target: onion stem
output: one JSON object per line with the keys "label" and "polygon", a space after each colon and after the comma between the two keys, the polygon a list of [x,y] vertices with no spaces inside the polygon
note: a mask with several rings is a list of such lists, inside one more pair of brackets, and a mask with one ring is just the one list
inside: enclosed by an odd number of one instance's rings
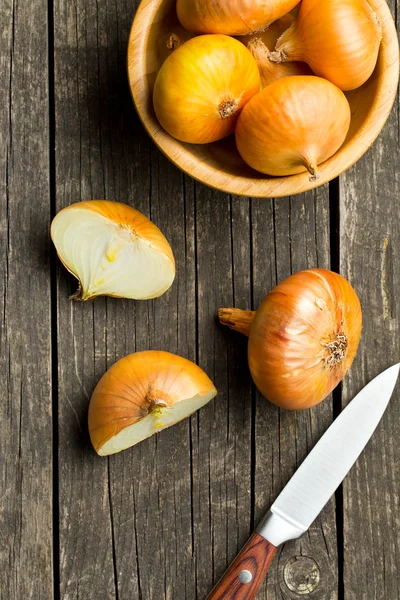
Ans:
{"label": "onion stem", "polygon": [[247,336],[249,336],[251,326],[253,322],[255,315],[255,311],[249,311],[232,308],[222,308],[218,310],[218,317],[221,324],[226,326]]}
{"label": "onion stem", "polygon": [[308,170],[311,176],[309,179],[311,181],[316,181],[320,176],[317,167],[310,163],[309,163],[305,166],[307,166],[307,170]]}

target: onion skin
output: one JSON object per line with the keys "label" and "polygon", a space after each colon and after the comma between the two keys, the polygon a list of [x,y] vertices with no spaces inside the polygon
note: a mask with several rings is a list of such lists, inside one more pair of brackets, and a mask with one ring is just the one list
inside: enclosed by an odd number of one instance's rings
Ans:
{"label": "onion skin", "polygon": [[102,454],[101,450],[105,443],[128,427],[137,423],[153,411],[157,409],[157,405],[168,408],[185,399],[209,394],[213,397],[217,392],[212,382],[201,368],[185,358],[164,351],[144,351],[128,355],[117,362],[105,373],[96,386],[90,401],[88,419],[89,432],[92,444],[97,453]]}
{"label": "onion skin", "polygon": [[260,73],[262,87],[265,87],[277,80],[287,76],[300,75],[312,75],[312,71],[306,63],[302,62],[283,62],[277,63],[270,60],[270,52],[275,46],[279,37],[291,26],[295,19],[293,15],[288,14],[270,25],[266,30],[262,32],[237,38],[245,44],[254,57],[258,65]]}
{"label": "onion skin", "polygon": [[376,16],[366,0],[302,0],[296,21],[279,39],[271,59],[277,62],[298,61],[305,61],[316,75],[326,78],[343,90],[350,90],[360,87],[371,76],[376,64],[382,37],[382,31]]}
{"label": "onion skin", "polygon": [[236,143],[240,154],[247,164],[258,171],[273,176],[285,176],[310,171],[312,181],[318,178],[317,166],[332,156],[343,144],[350,125],[351,113],[349,104],[342,91],[331,83],[321,78],[312,76],[294,76],[281,79],[268,86],[248,102],[240,115],[236,129]]}
{"label": "onion skin", "polygon": [[265,87],[278,80],[289,76],[308,75],[312,75],[312,71],[305,62],[301,62],[275,63],[270,60],[270,53],[268,48],[263,42],[261,37],[259,38],[256,37],[246,45],[255,59],[259,68],[262,87]]}
{"label": "onion skin", "polygon": [[297,5],[299,0],[177,0],[177,15],[182,25],[188,30],[198,34],[205,33],[219,33],[229,35],[245,35],[253,32],[262,31],[272,23],[287,14]]}
{"label": "onion skin", "polygon": [[255,39],[261,39],[266,46],[270,49],[274,49],[278,40],[281,36],[295,21],[295,17],[289,13],[280,18],[268,26],[265,30],[258,32],[238,37],[237,39],[247,46],[249,42]]}
{"label": "onion skin", "polygon": [[161,125],[170,135],[184,142],[201,144],[216,141],[233,133],[242,107],[260,90],[260,77],[256,61],[248,50],[235,39],[222,35],[204,35],[189,40],[173,52],[163,64],[157,76],[153,94],[154,109]]}
{"label": "onion skin", "polygon": [[291,410],[305,409],[315,406],[327,397],[348,372],[356,354],[361,334],[362,318],[360,303],[354,289],[342,276],[325,269],[312,269],[293,274],[278,285],[267,295],[255,313],[233,309],[220,309],[219,314],[221,323],[249,335],[248,360],[252,377],[258,389],[270,401],[280,407]]}

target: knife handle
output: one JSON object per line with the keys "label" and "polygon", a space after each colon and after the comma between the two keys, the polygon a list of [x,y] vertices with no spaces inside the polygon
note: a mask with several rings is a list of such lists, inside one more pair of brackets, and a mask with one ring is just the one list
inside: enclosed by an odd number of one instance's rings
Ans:
{"label": "knife handle", "polygon": [[277,548],[256,532],[254,532],[244,547],[209,595],[206,600],[250,600],[254,599],[265,577],[269,567],[276,552]]}

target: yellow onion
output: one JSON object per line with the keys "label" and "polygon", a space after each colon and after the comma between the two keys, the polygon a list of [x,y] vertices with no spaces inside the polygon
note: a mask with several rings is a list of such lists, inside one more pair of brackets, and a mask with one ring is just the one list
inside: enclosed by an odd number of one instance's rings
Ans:
{"label": "yellow onion", "polygon": [[218,140],[233,133],[241,110],[248,100],[260,90],[260,77],[256,62],[249,51],[235,39],[222,35],[205,35],[190,39],[178,48],[166,59],[157,76],[153,94],[154,109],[161,125],[170,135],[182,141],[192,143],[206,143]]}
{"label": "yellow onion", "polygon": [[95,450],[99,455],[106,456],[125,449],[189,416],[216,396],[217,392],[212,382],[200,367],[185,358],[163,351],[144,351],[128,355],[117,362],[103,375],[96,387],[90,400],[88,422],[90,437]]}
{"label": "yellow onion", "polygon": [[195,33],[220,33],[230,35],[243,35],[257,31],[261,31],[269,25],[289,12],[298,4],[299,0],[177,0],[177,12],[180,22],[186,29]]}
{"label": "yellow onion", "polygon": [[248,351],[248,361],[252,377],[258,389],[270,402],[287,409],[303,409],[312,407],[327,397],[347,373],[357,352],[362,326],[361,307],[356,293],[350,284],[340,275],[324,269],[311,269],[293,274],[276,286],[265,298],[256,312],[233,309],[220,309],[219,318],[222,324],[249,336]]}
{"label": "yellow onion", "polygon": [[327,79],[343,90],[351,90],[360,86],[371,76],[376,64],[382,35],[381,28],[375,14],[366,0],[302,0],[295,23],[278,39],[275,51],[270,55],[271,60],[278,62],[303,61],[307,63],[315,74]]}
{"label": "yellow onion", "polygon": [[275,46],[278,39],[291,25],[295,20],[293,14],[288,14],[271,24],[265,31],[247,36],[242,36],[238,39],[245,44],[254,57],[259,68],[262,87],[264,87],[277,80],[287,76],[296,75],[311,75],[312,71],[306,63],[302,62],[283,62],[277,63],[270,60],[270,52]]}
{"label": "yellow onion", "polygon": [[175,263],[171,247],[157,226],[140,212],[123,203],[99,200],[76,203],[60,211],[53,220],[51,227],[51,236],[60,259],[64,265],[79,281],[79,288],[73,298],[77,300],[86,300],[102,295],[138,299],[148,299],[160,296],[172,285],[175,275]]}
{"label": "yellow onion", "polygon": [[349,129],[351,115],[349,103],[341,90],[327,80],[312,76],[290,76],[276,81],[265,88],[247,103],[239,118],[236,129],[236,141],[239,152],[244,160],[253,168],[263,173],[274,176],[282,176],[300,173],[308,170],[313,181],[318,178],[317,166],[332,156],[342,145]]}

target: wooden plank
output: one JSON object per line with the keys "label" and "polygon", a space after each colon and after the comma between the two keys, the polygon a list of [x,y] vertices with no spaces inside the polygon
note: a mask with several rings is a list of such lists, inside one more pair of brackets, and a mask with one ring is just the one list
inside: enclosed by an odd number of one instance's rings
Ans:
{"label": "wooden plank", "polygon": [[[343,403],[347,404],[366,383],[384,369],[400,360],[400,311],[398,297],[400,286],[400,248],[399,201],[400,194],[399,171],[399,111],[397,102],[383,131],[369,152],[349,171],[341,178],[340,195],[340,225],[341,271],[351,282],[359,294],[363,311],[363,333],[357,359],[343,387]],[[376,433],[344,483],[344,595],[346,600],[376,600],[384,598],[396,600],[400,598],[400,540],[399,536],[400,452],[398,441],[400,433],[400,415],[399,410],[400,392],[398,387]],[[390,4],[393,14],[400,14],[395,8],[396,2]]]}
{"label": "wooden plank", "polygon": [[[147,440],[131,450],[113,457],[110,461],[112,499],[119,598],[161,598],[194,597],[193,541],[192,534],[190,418]],[[136,330],[136,349],[150,348],[167,350],[194,360],[196,356],[195,272],[194,265],[194,220],[193,183],[188,181],[183,184],[183,175],[172,167],[156,149],[152,147],[151,160],[151,216],[160,225],[173,246],[177,267],[177,277],[172,289],[160,299],[143,305],[148,313],[147,320],[137,317],[137,327],[146,324],[147,332]],[[164,200],[174,198],[173,204]]]}
{"label": "wooden plank", "polygon": [[0,4],[0,102],[3,110],[0,122],[0,211],[0,250],[2,257],[0,268],[0,309],[2,316],[0,327],[0,421],[2,428],[0,447],[1,465],[0,480],[0,598],[6,600],[35,599],[49,599],[53,597],[52,540],[52,424],[50,274],[48,233],[50,214],[49,156],[49,119],[47,21],[47,1],[35,0],[26,4],[5,0]]}
{"label": "wooden plank", "polygon": [[193,184],[163,158],[150,142],[140,126],[130,99],[126,80],[125,61],[126,44],[135,4],[110,1],[99,4],[94,1],[71,3],[60,0],[55,5],[56,74],[57,209],[82,199],[106,198],[128,202],[152,218],[161,228],[171,242],[177,262],[177,278],[171,291],[154,302],[133,302],[100,298],[87,305],[71,304],[67,298],[75,283],[59,268],[58,319],[59,323],[60,535],[61,557],[60,573],[62,598],[174,598],[185,589],[185,597],[193,597],[195,583],[193,561],[191,487],[190,424],[188,420],[124,453],[103,460],[95,456],[88,439],[86,422],[89,397],[96,382],[108,366],[129,352],[151,348],[168,350],[196,359],[196,339]]}
{"label": "wooden plank", "polygon": [[[275,284],[295,271],[315,266],[329,268],[330,261],[329,242],[329,200],[328,187],[324,186],[318,190],[292,198],[274,200],[252,200],[253,265],[253,285],[254,307],[258,306],[264,296]],[[293,412],[277,409],[257,393],[255,421],[255,523],[257,523],[307,454],[332,421],[332,403],[329,399],[312,410]],[[304,594],[313,592],[313,598],[323,600],[335,600],[338,596],[337,549],[335,519],[335,502],[333,498],[302,540],[287,543],[281,550],[270,569],[267,581],[259,593],[258,598],[271,600],[301,598]],[[314,579],[320,577],[317,586]]]}
{"label": "wooden plank", "polygon": [[198,293],[198,362],[212,378],[220,395],[198,414],[192,430],[193,470],[193,513],[197,592],[196,599],[205,598],[250,534],[252,505],[251,474],[252,391],[247,365],[246,339],[217,324],[216,317],[218,307],[251,303],[250,236],[249,200],[241,198],[231,198],[226,195],[196,184],[196,225]]}
{"label": "wooden plank", "polygon": [[[123,301],[100,299],[87,304],[71,303],[68,298],[77,285],[59,266],[58,298],[59,418],[60,574],[61,597],[68,600],[78,598],[116,598],[117,592],[115,554],[110,486],[111,470],[107,459],[99,459],[92,450],[87,431],[87,412],[90,395],[95,384],[109,365],[126,353],[127,348],[134,350],[136,332],[135,305]],[[81,199],[104,198],[132,202],[138,209],[149,212],[149,157],[147,140],[142,137],[134,147],[129,139],[136,124],[130,105],[121,65],[124,55],[124,40],[118,38],[119,29],[122,38],[126,33],[131,14],[125,16],[120,26],[116,3],[68,2],[60,1],[54,2],[56,146],[56,210]],[[138,170],[141,174],[141,186],[136,184]]]}

